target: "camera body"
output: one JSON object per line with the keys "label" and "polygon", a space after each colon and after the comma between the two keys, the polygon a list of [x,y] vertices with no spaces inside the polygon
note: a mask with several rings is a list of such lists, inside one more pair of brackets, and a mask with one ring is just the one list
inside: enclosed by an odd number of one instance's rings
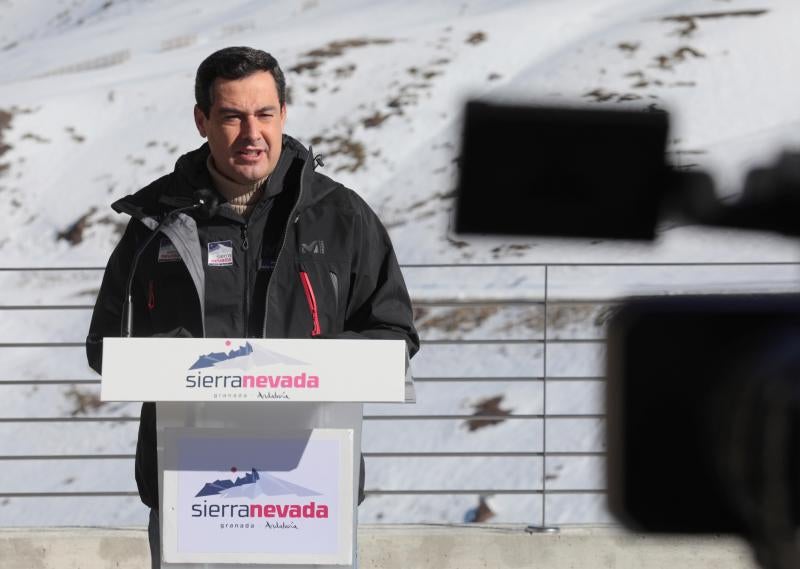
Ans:
{"label": "camera body", "polygon": [[[623,304],[608,324],[607,365],[607,421],[609,506],[612,512],[630,527],[661,533],[736,533],[746,535],[759,530],[756,509],[770,507],[769,515],[781,516],[787,523],[800,524],[800,473],[798,469],[800,389],[800,295],[707,295],[631,299]],[[780,504],[770,504],[769,493],[781,490]]]}

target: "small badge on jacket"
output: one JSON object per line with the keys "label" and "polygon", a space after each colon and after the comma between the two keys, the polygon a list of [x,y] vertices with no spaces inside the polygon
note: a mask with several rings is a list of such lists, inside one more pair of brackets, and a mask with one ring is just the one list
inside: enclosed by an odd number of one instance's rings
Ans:
{"label": "small badge on jacket", "polygon": [[214,242],[208,243],[208,266],[233,266],[233,247],[231,239],[226,241]]}
{"label": "small badge on jacket", "polygon": [[169,262],[175,262],[180,261],[180,256],[172,242],[167,238],[162,238],[160,241],[158,255],[158,263]]}

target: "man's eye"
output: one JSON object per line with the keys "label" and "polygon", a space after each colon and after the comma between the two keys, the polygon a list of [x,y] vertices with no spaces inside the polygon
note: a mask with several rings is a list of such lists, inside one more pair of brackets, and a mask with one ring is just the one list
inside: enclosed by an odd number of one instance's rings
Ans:
{"label": "man's eye", "polygon": [[226,122],[233,122],[239,119],[237,115],[224,115],[222,119]]}
{"label": "man's eye", "polygon": [[269,119],[273,117],[274,115],[271,113],[262,113],[257,116],[261,119]]}

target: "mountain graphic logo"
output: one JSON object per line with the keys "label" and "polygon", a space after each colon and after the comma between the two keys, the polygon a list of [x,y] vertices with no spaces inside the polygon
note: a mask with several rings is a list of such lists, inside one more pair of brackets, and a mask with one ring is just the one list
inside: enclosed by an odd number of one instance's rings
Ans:
{"label": "mountain graphic logo", "polygon": [[[271,365],[307,365],[307,363],[265,348],[253,346],[249,341],[245,344],[225,352],[213,352],[201,355],[188,370],[193,370],[213,367],[219,369],[241,369]],[[231,341],[227,340],[225,345],[230,347]]]}
{"label": "mountain graphic logo", "polygon": [[240,497],[255,498],[259,496],[274,496],[291,495],[303,497],[310,496],[321,496],[319,492],[286,481],[266,473],[259,473],[255,468],[250,472],[232,481],[220,479],[205,484],[195,497],[212,496],[216,495],[226,498],[235,498]]}

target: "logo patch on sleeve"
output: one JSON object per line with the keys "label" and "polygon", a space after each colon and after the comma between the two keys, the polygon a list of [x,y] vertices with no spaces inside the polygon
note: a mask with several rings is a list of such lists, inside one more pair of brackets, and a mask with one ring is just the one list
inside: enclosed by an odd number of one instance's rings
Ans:
{"label": "logo patch on sleeve", "polygon": [[172,242],[168,238],[163,238],[160,240],[157,263],[170,262],[175,262],[180,261],[180,256]]}
{"label": "logo patch on sleeve", "polygon": [[214,242],[208,243],[208,266],[233,266],[233,248],[231,239],[226,241]]}

